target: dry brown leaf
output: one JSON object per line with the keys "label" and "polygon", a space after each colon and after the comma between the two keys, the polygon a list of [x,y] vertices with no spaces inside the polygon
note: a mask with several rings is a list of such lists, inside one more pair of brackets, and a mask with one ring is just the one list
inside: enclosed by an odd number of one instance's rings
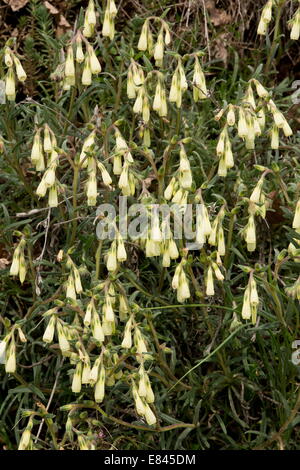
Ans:
{"label": "dry brown leaf", "polygon": [[228,36],[226,33],[222,33],[215,41],[213,47],[213,54],[215,58],[222,60],[225,66],[227,66],[228,56]]}
{"label": "dry brown leaf", "polygon": [[30,0],[4,0],[4,2],[10,6],[13,11],[17,11],[24,7],[28,2]]}
{"label": "dry brown leaf", "polygon": [[18,37],[18,33],[19,34],[18,28],[14,28],[14,29],[11,33],[11,37]]}
{"label": "dry brown leaf", "polygon": [[0,258],[0,270],[2,270],[6,268],[6,266],[10,264],[10,263],[7,259],[3,258]]}
{"label": "dry brown leaf", "polygon": [[49,2],[48,1],[44,1],[44,4],[47,9],[48,9],[51,14],[55,14],[54,15],[59,13],[59,10]]}

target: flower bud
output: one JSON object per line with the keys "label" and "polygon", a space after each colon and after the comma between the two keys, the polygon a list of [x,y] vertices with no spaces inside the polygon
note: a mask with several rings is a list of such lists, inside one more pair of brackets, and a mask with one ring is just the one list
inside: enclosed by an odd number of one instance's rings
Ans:
{"label": "flower bud", "polygon": [[208,92],[207,91],[205,76],[200,65],[200,63],[198,57],[196,55],[195,59],[195,62],[193,78],[193,85],[194,83],[193,92],[193,97],[195,102],[197,102],[200,98],[200,100],[207,99]]}
{"label": "flower bud", "polygon": [[75,68],[74,61],[73,50],[72,46],[69,46],[67,52],[67,56],[65,64],[65,77],[69,77],[72,79],[74,79],[75,75]]}
{"label": "flower bud", "polygon": [[122,172],[120,176],[118,185],[120,189],[123,189],[127,187],[129,183],[128,174],[128,164],[129,163],[125,162],[123,167]]}
{"label": "flower bud", "polygon": [[22,285],[25,279],[27,270],[26,265],[24,254],[22,251],[20,255],[19,266],[19,278]]}
{"label": "flower bud", "polygon": [[269,97],[269,93],[262,85],[258,80],[253,80],[254,84],[255,83],[257,94],[262,98],[267,98]]}
{"label": "flower bud", "polygon": [[31,439],[31,428],[29,425],[23,432],[19,443],[18,450],[24,450],[28,449]]}
{"label": "flower bud", "polygon": [[9,336],[7,336],[2,340],[0,342],[0,364],[5,364],[6,360],[6,355],[7,345],[9,340]]}
{"label": "flower bud", "polygon": [[112,41],[113,37],[111,29],[111,17],[109,9],[107,8],[104,15],[104,19],[102,29],[102,35],[105,37],[110,37]]}
{"label": "flower bud", "polygon": [[45,183],[44,178],[43,178],[39,184],[37,188],[36,193],[39,197],[44,197],[47,191],[47,187]]}
{"label": "flower bud", "polygon": [[129,67],[127,77],[127,95],[129,99],[132,99],[136,98],[136,87],[134,83],[132,71],[131,67]]}
{"label": "flower bud", "polygon": [[275,124],[277,127],[282,128],[284,126],[285,120],[285,119],[282,113],[277,109],[271,109],[273,116]]}
{"label": "flower bud", "polygon": [[174,177],[173,176],[171,180],[164,192],[164,196],[166,200],[170,200],[172,197],[174,193],[174,189],[176,184],[176,181]]}
{"label": "flower bud", "polygon": [[98,313],[93,309],[92,319],[91,324],[91,328],[92,334],[95,339],[101,343],[104,341],[104,332],[101,323],[100,318]]}
{"label": "flower bud", "polygon": [[127,255],[123,239],[121,237],[118,241],[117,255],[117,259],[119,262],[123,262],[126,261],[127,257]]}
{"label": "flower bud", "polygon": [[248,133],[248,128],[245,116],[245,113],[243,109],[241,108],[239,108],[239,112],[238,129],[238,133],[239,137],[243,138],[247,137]]}
{"label": "flower bud", "polygon": [[188,284],[186,275],[183,269],[182,269],[179,275],[179,283],[177,291],[177,298],[178,302],[182,303],[191,296],[189,286]]}
{"label": "flower bud", "polygon": [[15,81],[14,73],[11,67],[9,69],[6,76],[5,88],[5,92],[8,100],[10,101],[14,101],[16,96]]}
{"label": "flower bud", "polygon": [[77,37],[76,42],[76,54],[75,59],[77,63],[82,63],[84,60],[84,55],[82,47],[82,41],[80,37]]}
{"label": "flower bud", "polygon": [[134,104],[133,108],[133,112],[137,114],[138,113],[142,113],[143,109],[144,99],[144,89],[142,86],[138,91],[137,97]]}
{"label": "flower bud", "polygon": [[95,10],[94,1],[93,0],[89,0],[89,3],[85,14],[84,23],[83,35],[86,37],[90,37],[93,35],[96,23],[96,14]]}
{"label": "flower bud", "polygon": [[213,273],[212,268],[210,265],[207,271],[206,282],[206,295],[209,296],[213,296],[215,293],[214,288],[213,277]]}
{"label": "flower bud", "polygon": [[242,316],[243,319],[249,319],[251,318],[251,314],[250,295],[250,289],[249,284],[245,290],[243,299]]}
{"label": "flower bud", "polygon": [[226,115],[227,120],[227,124],[230,126],[233,126],[235,123],[235,114],[233,105],[230,104],[228,108],[227,117]]}
{"label": "flower bud", "polygon": [[279,147],[279,130],[277,126],[275,125],[274,124],[271,130],[271,148],[274,149],[278,149]]}
{"label": "flower bud", "polygon": [[286,137],[292,136],[293,132],[287,121],[285,120],[283,124],[282,129]]}
{"label": "flower bud", "polygon": [[15,250],[13,255],[13,259],[10,270],[10,275],[12,276],[16,276],[19,274],[20,258],[20,250],[19,245]]}
{"label": "flower bud", "polygon": [[253,191],[250,197],[250,201],[254,202],[255,203],[259,203],[261,198],[262,186],[263,186],[264,178],[265,177],[261,177]]}
{"label": "flower bud", "polygon": [[43,147],[45,152],[47,153],[51,153],[52,149],[52,143],[50,133],[49,126],[46,124],[44,128],[44,136]]}
{"label": "flower bud", "polygon": [[178,100],[178,95],[182,93],[181,92],[179,84],[179,78],[178,69],[176,69],[173,75],[172,79],[171,86],[169,94],[169,101],[172,102],[177,102]]}
{"label": "flower bud", "polygon": [[116,271],[117,267],[117,259],[116,246],[116,242],[114,241],[111,246],[110,250],[109,250],[106,264],[107,268],[108,271],[112,272]]}
{"label": "flower bud", "polygon": [[217,239],[218,243],[217,250],[220,256],[225,256],[226,251],[224,235],[224,231],[221,225],[218,229],[217,235]]}
{"label": "flower bud", "polygon": [[138,44],[138,50],[142,51],[146,51],[148,46],[148,39],[147,41],[148,34],[149,24],[148,26],[148,21],[146,20],[142,28],[141,33]]}
{"label": "flower bud", "polygon": [[20,60],[15,56],[14,55],[14,60],[16,71],[17,76],[19,81],[23,82],[26,80],[27,76],[25,71],[21,64]]}
{"label": "flower bud", "polygon": [[259,304],[259,300],[257,291],[256,282],[252,275],[252,277],[250,279],[250,302],[252,306],[254,304],[257,305]]}
{"label": "flower bud", "polygon": [[84,361],[82,372],[82,380],[81,378],[82,384],[88,384],[90,381],[90,375],[91,371],[90,362],[89,356],[86,354]]}
{"label": "flower bud", "polygon": [[72,392],[75,393],[80,393],[82,384],[82,362],[80,361],[78,362],[77,362],[75,370],[73,377],[72,384]]}
{"label": "flower bud", "polygon": [[126,349],[130,349],[132,346],[132,337],[131,333],[132,325],[132,318],[130,317],[126,324],[125,328],[124,337],[121,346]]}
{"label": "flower bud", "polygon": [[111,299],[109,295],[106,295],[104,307],[103,305],[103,315],[106,322],[114,322],[115,320],[114,312],[113,309]]}
{"label": "flower bud", "polygon": [[169,240],[168,248],[168,252],[171,259],[177,259],[179,256],[178,248],[177,247],[176,242],[172,239]]}
{"label": "flower bud", "polygon": [[61,321],[57,321],[56,324],[59,346],[62,352],[71,350],[70,349],[70,345],[68,340],[67,339],[65,332],[61,323],[59,322]]}
{"label": "flower bud", "polygon": [[[147,349],[146,344],[142,336],[142,334],[139,328],[136,325],[134,335],[134,343],[137,350],[138,355],[144,355],[146,352],[147,354]],[[140,359],[138,358],[137,358],[138,360]]]}
{"label": "flower bud", "polygon": [[146,123],[148,123],[150,119],[150,110],[148,97],[144,93],[142,108],[142,113],[143,121]]}
{"label": "flower bud", "polygon": [[299,7],[291,21],[292,27],[290,35],[290,38],[293,40],[298,40],[300,36],[300,9]]}
{"label": "flower bud", "polygon": [[57,207],[58,205],[58,200],[57,187],[58,186],[54,185],[49,189],[48,203],[50,208],[51,207]]}
{"label": "flower bud", "polygon": [[83,322],[85,326],[90,326],[92,317],[93,305],[93,298],[89,303],[86,309],[86,310]]}
{"label": "flower bud", "polygon": [[8,67],[12,67],[13,63],[13,54],[10,48],[9,47],[5,47],[4,52],[4,57],[5,65]]}
{"label": "flower bud", "polygon": [[90,65],[91,73],[94,74],[99,74],[101,71],[102,70],[101,65],[98,59],[92,46],[89,45],[88,48],[88,53],[90,61]]}
{"label": "flower bud", "polygon": [[96,203],[97,198],[98,194],[97,187],[97,182],[95,172],[91,173],[88,180],[86,193],[87,195],[88,201],[88,205],[90,206],[94,206]]}
{"label": "flower bud", "polygon": [[136,386],[133,383],[132,386],[132,391],[136,409],[138,415],[143,416],[145,415],[145,406],[141,398],[138,393]]}
{"label": "flower bud", "polygon": [[53,341],[55,328],[56,322],[56,316],[54,315],[52,315],[47,326],[43,336],[43,341],[47,343],[51,343]]}
{"label": "flower bud", "polygon": [[219,281],[223,281],[224,279],[224,277],[222,273],[219,268],[218,264],[214,262],[212,262],[212,267],[214,271],[215,276]]}
{"label": "flower bud", "polygon": [[156,65],[161,65],[162,63],[163,58],[164,54],[164,44],[163,33],[163,29],[162,27],[159,33],[157,42],[154,49],[154,58],[156,62]]}
{"label": "flower bud", "polygon": [[153,412],[147,403],[146,405],[145,403],[145,410],[144,414],[147,424],[151,426],[152,425],[154,425],[157,421],[155,416]]}
{"label": "flower bud", "polygon": [[101,363],[99,374],[99,377],[95,386],[94,396],[96,403],[100,403],[103,401],[105,394],[105,369],[103,363]]}
{"label": "flower bud", "polygon": [[121,321],[126,321],[126,320],[128,316],[128,306],[127,301],[124,295],[122,294],[120,294],[119,299],[119,317]]}
{"label": "flower bud", "polygon": [[90,63],[90,58],[88,54],[87,54],[85,58],[84,68],[83,70],[82,77],[81,81],[84,86],[88,86],[91,85],[92,81],[92,73]]}
{"label": "flower bud", "polygon": [[73,266],[73,273],[75,285],[75,289],[77,294],[79,294],[83,292],[83,290],[82,286],[79,272],[77,268]]}
{"label": "flower bud", "polygon": [[263,21],[268,24],[271,21],[272,17],[272,12],[273,0],[268,0],[262,11],[262,13],[261,17],[262,21]]}
{"label": "flower bud", "polygon": [[254,251],[256,247],[256,234],[255,227],[254,216],[252,215],[250,215],[248,221],[248,223],[245,230],[245,240],[247,244],[247,247],[248,251]]}
{"label": "flower bud", "polygon": [[16,348],[14,339],[13,338],[8,349],[6,355],[5,369],[6,373],[15,373],[16,371]]}

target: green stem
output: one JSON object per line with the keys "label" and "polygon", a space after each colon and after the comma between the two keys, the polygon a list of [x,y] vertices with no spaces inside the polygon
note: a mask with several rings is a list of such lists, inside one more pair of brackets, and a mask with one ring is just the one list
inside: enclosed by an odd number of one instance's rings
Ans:
{"label": "green stem", "polygon": [[114,111],[115,115],[117,113],[119,108],[121,99],[122,87],[123,82],[122,79],[122,75],[124,67],[124,61],[121,62],[121,67],[120,67],[118,83],[116,96],[115,100]]}
{"label": "green stem", "polygon": [[166,268],[163,267],[160,274],[159,284],[158,288],[158,292],[161,293],[163,286],[164,280],[165,278]]}
{"label": "green stem", "polygon": [[178,108],[176,118],[176,134],[178,137],[180,132],[181,116],[181,110],[182,109]]}

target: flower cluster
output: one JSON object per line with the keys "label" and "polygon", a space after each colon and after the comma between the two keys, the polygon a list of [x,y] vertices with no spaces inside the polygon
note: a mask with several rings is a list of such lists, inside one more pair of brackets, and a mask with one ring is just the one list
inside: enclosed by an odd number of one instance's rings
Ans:
{"label": "flower cluster", "polygon": [[15,330],[17,330],[19,339],[22,343],[26,343],[27,340],[22,329],[20,325],[16,324],[11,329],[9,333],[5,335],[3,339],[0,342],[0,364],[5,364],[5,369],[6,373],[12,373],[12,374],[16,372],[17,365],[16,358],[16,347],[15,334]]}
{"label": "flower cluster", "polygon": [[[169,45],[171,42],[171,37],[169,27],[165,21],[160,18],[151,17],[146,19],[142,28],[137,47],[141,51],[148,51],[149,55],[154,57],[157,66],[162,66],[163,62],[164,52],[164,47]],[[157,41],[154,46],[153,35],[151,29],[151,21],[160,23],[160,28],[158,34]]]}
{"label": "flower cluster", "polygon": [[[114,20],[116,16],[117,12],[117,8],[114,0],[107,0],[107,1],[102,28],[102,34],[104,37],[108,37],[113,40],[115,33],[115,29]],[[89,0],[88,6],[85,13],[83,29],[83,35],[87,38],[91,38],[95,33],[95,28],[97,21],[97,17],[95,7],[94,0]]]}
{"label": "flower cluster", "polygon": [[[265,36],[267,33],[269,24],[272,19],[272,10],[275,5],[276,7],[276,0],[268,0],[264,7],[263,7],[258,27],[257,34]],[[300,36],[300,9],[299,6],[291,19],[288,23],[291,29],[290,36],[291,40],[298,40]]]}
{"label": "flower cluster", "polygon": [[[81,75],[81,81],[82,85],[87,86],[91,85],[93,76],[97,75],[101,72],[102,68],[99,60],[92,45],[88,42],[80,31],[78,31],[74,39],[67,49],[66,59],[64,63],[64,67],[62,75],[63,79],[63,89],[67,90],[76,85],[76,70],[75,63],[83,64]],[[85,54],[83,51],[83,42],[85,46]],[[74,42],[75,44],[75,57],[74,54]]]}
{"label": "flower cluster", "polygon": [[20,82],[24,82],[27,77],[26,73],[16,53],[7,45],[4,49],[4,62],[8,69],[7,71],[5,83],[5,92],[6,96],[9,101],[15,101],[16,95],[16,80],[15,75]]}
{"label": "flower cluster", "polygon": [[177,298],[178,302],[182,303],[191,296],[189,286],[188,280],[187,276],[185,272],[186,263],[187,263],[186,259],[182,258],[181,262],[177,265],[175,271],[174,276],[172,282],[172,288],[177,291]]}
{"label": "flower cluster", "polygon": [[[229,104],[218,112],[215,118],[218,122],[226,114],[226,121],[218,139],[216,150],[219,160],[218,175],[224,178],[227,174],[227,169],[234,167],[234,162],[231,142],[230,138],[229,129],[236,127],[238,136],[245,141],[246,149],[251,150],[255,149],[255,138],[261,135],[265,128],[266,122],[266,113],[272,116],[273,122],[270,130],[271,144],[271,149],[278,149],[279,145],[279,129],[281,129],[286,137],[292,136],[292,130],[283,114],[277,107],[268,91],[265,89],[257,79],[250,79],[246,92],[243,97],[240,105]],[[254,87],[260,101],[257,104],[254,96],[253,87]]]}
{"label": "flower cluster", "polygon": [[10,270],[10,274],[11,276],[15,276],[19,275],[19,278],[22,285],[25,279],[27,270],[25,256],[24,252],[26,245],[26,240],[24,236],[23,235],[15,250],[13,255],[13,259]]}

